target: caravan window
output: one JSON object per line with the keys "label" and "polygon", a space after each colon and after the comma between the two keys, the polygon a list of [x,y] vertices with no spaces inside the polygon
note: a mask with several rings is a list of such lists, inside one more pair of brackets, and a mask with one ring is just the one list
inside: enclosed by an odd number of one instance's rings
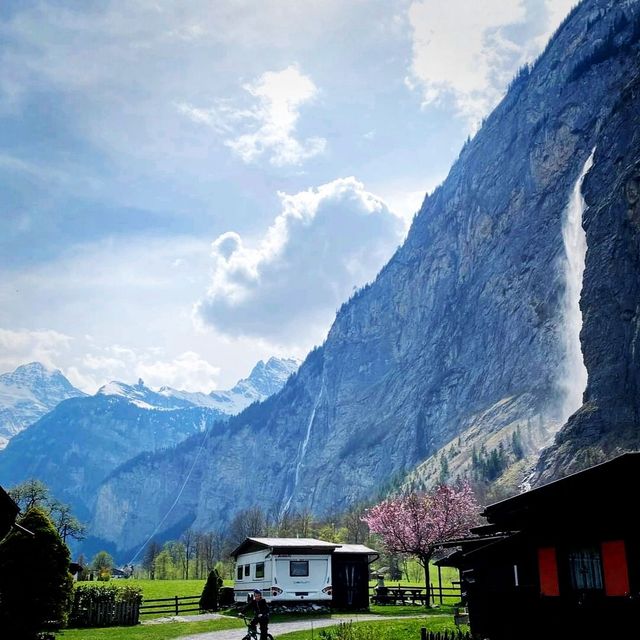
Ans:
{"label": "caravan window", "polygon": [[295,577],[305,577],[309,576],[309,561],[290,561],[290,576]]}
{"label": "caravan window", "polygon": [[250,575],[250,565],[244,565],[244,575],[245,577],[249,577]]}
{"label": "caravan window", "polygon": [[237,570],[237,580],[242,580],[243,576],[243,569],[241,565],[238,565]]}
{"label": "caravan window", "polygon": [[256,579],[260,579],[264,578],[264,563],[262,562],[263,563],[258,563],[256,564],[255,573],[255,577]]}

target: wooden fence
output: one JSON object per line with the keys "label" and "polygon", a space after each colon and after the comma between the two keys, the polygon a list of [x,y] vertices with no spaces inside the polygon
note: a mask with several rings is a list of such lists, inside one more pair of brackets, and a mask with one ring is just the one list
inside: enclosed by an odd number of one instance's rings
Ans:
{"label": "wooden fence", "polygon": [[441,605],[444,603],[444,598],[449,597],[457,597],[459,601],[461,597],[461,590],[459,586],[444,587],[440,585],[436,585],[430,584],[432,603],[435,603],[437,599]]}
{"label": "wooden fence", "polygon": [[169,598],[165,598],[148,600],[144,600],[140,608],[140,615],[174,615],[176,616],[191,612],[200,612],[199,601],[201,597],[199,594],[195,596],[176,596]]}
{"label": "wooden fence", "polygon": [[115,602],[104,602],[89,602],[82,609],[73,612],[73,618],[72,622],[74,626],[83,627],[129,626],[138,624],[139,620],[139,613],[140,605],[136,602],[121,601]]}

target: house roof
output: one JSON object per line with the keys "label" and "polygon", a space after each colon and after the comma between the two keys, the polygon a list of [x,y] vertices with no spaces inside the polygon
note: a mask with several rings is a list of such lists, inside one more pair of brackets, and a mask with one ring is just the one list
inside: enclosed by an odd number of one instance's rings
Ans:
{"label": "house roof", "polygon": [[[440,566],[459,566],[472,555],[490,553],[498,546],[502,548],[520,539],[519,532],[552,527],[555,532],[564,527],[588,526],[591,531],[614,516],[616,521],[635,516],[634,510],[628,508],[628,489],[637,487],[637,479],[640,475],[640,453],[626,453],[612,460],[571,475],[530,491],[488,506],[483,513],[490,524],[471,529],[474,536],[447,542],[442,546],[459,550],[436,562]],[[594,500],[594,496],[604,496],[606,500]]]}
{"label": "house roof", "polygon": [[364,545],[360,544],[340,544],[334,551],[335,554],[356,554],[379,555],[379,552],[369,548]]}
{"label": "house roof", "polygon": [[571,518],[577,513],[593,513],[594,505],[593,497],[606,491],[607,501],[598,501],[597,508],[601,518],[605,512],[618,511],[628,498],[624,489],[637,486],[637,479],[640,475],[640,453],[626,453],[614,459],[486,507],[483,514],[491,525],[496,525],[494,530],[505,529],[517,530],[536,520],[543,519],[552,519],[557,516],[564,519]]}
{"label": "house roof", "polygon": [[286,550],[312,552],[331,553],[341,545],[320,540],[311,538],[267,538],[249,537],[238,546],[231,554],[234,558],[241,554],[268,548],[281,551]]}
{"label": "house roof", "polygon": [[9,532],[16,519],[19,512],[19,508],[13,499],[8,495],[4,489],[0,485],[0,541]]}

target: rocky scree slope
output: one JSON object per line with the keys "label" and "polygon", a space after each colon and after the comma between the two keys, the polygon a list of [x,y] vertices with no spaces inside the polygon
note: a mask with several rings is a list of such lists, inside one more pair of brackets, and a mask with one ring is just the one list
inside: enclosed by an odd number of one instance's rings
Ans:
{"label": "rocky scree slope", "polygon": [[[114,474],[99,489],[92,526],[94,533],[124,549],[135,546],[150,532],[145,524],[163,521],[168,529],[186,518],[198,529],[222,524],[241,509],[258,502],[276,513],[289,509],[309,509],[321,514],[370,498],[490,414],[501,425],[540,424],[550,433],[566,419],[565,397],[564,294],[562,223],[569,196],[595,146],[593,173],[598,176],[598,189],[590,179],[589,206],[597,212],[630,169],[604,160],[612,146],[628,144],[639,127],[631,109],[621,110],[621,98],[638,76],[636,32],[639,3],[587,0],[572,11],[532,69],[524,69],[514,80],[507,95],[461,154],[444,183],[424,202],[405,242],[371,285],[363,289],[341,308],[324,345],[313,351],[279,394],[231,419],[203,443],[191,439],[172,452],[144,459]],[[623,354],[608,323],[589,322],[591,314],[599,315],[600,298],[622,292],[618,269],[604,268],[598,287],[586,289],[581,304],[589,329],[582,334],[591,381],[608,374],[590,350],[597,342]],[[611,244],[597,241],[592,226],[587,261],[589,272],[611,259]],[[197,460],[179,501],[179,512],[167,510],[177,495],[184,461]],[[599,44],[612,39],[622,44],[611,56],[598,51]],[[638,279],[637,265],[627,260],[625,280]],[[610,139],[616,131],[625,137],[617,143]],[[616,118],[622,128],[610,129]]]}

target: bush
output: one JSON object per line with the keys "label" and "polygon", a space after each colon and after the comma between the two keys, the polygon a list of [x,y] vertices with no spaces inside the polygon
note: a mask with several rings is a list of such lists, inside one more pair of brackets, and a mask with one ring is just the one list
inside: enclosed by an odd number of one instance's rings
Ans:
{"label": "bush", "polygon": [[87,627],[137,624],[139,617],[139,607],[142,601],[142,589],[133,586],[99,585],[80,585],[75,590],[72,608],[69,620],[72,627]]}
{"label": "bush", "polygon": [[0,627],[3,637],[30,640],[38,637],[41,630],[59,628],[65,625],[73,584],[69,569],[70,560],[69,551],[46,514],[37,507],[29,510],[19,524],[34,535],[15,528],[0,545]]}
{"label": "bush", "polygon": [[220,593],[223,583],[223,581],[216,568],[209,573],[208,578],[203,590],[199,603],[200,609],[207,611],[217,611],[219,607],[220,597]]}

